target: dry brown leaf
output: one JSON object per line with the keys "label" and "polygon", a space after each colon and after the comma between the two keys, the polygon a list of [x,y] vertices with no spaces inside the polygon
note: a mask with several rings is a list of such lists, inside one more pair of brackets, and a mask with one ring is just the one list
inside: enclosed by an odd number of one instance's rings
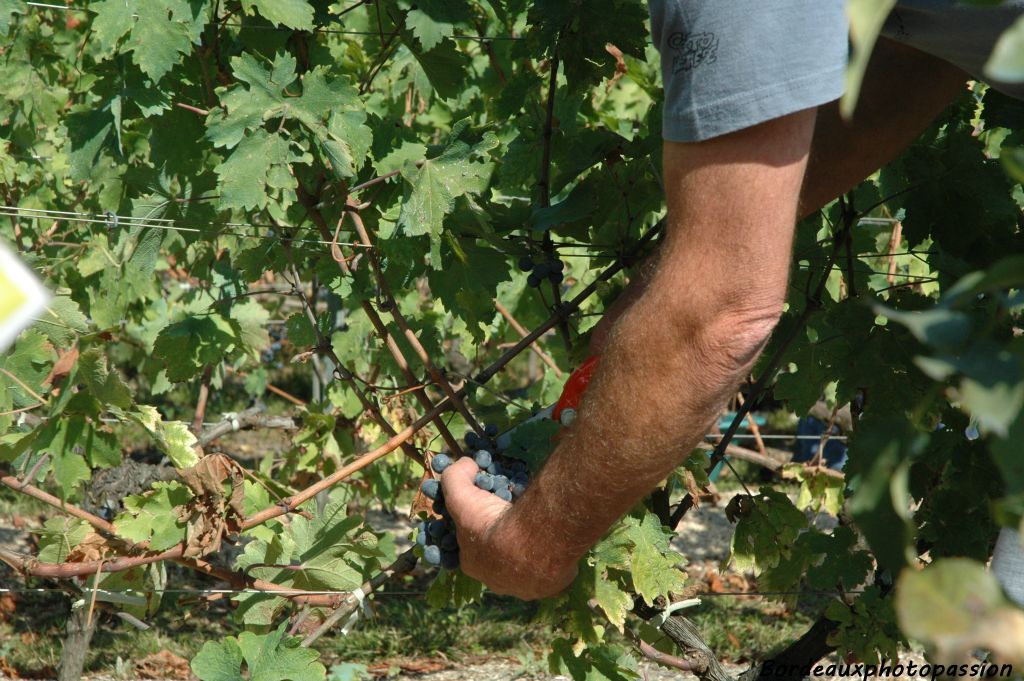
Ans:
{"label": "dry brown leaf", "polygon": [[110,546],[105,538],[94,532],[90,532],[84,537],[82,541],[73,548],[68,555],[65,562],[71,563],[96,561],[104,559],[110,552]]}
{"label": "dry brown leaf", "polygon": [[139,678],[146,679],[175,679],[186,680],[192,678],[189,661],[165,649],[147,656],[135,664],[135,671]]}
{"label": "dry brown leaf", "polygon": [[17,602],[13,594],[9,593],[0,594],[0,621],[9,621],[17,611]]}
{"label": "dry brown leaf", "polygon": [[696,481],[692,473],[687,470],[683,470],[683,481],[689,495],[692,500],[693,508],[700,508],[701,490]]}
{"label": "dry brown leaf", "polygon": [[53,366],[50,372],[44,380],[42,385],[49,385],[57,388],[69,374],[77,361],[79,357],[79,351],[77,345],[64,352],[57,350],[59,357]]}
{"label": "dry brown leaf", "polygon": [[12,664],[7,661],[6,657],[0,657],[0,677],[15,679],[20,678],[20,675],[18,671]]}
{"label": "dry brown leaf", "polygon": [[[202,458],[195,466],[179,471],[180,477],[193,493],[193,499],[179,511],[180,519],[187,524],[185,557],[199,557],[218,551],[225,535],[239,532],[244,518],[244,499],[243,476],[236,463],[224,454],[211,454]],[[230,480],[230,495],[225,499],[224,482]]]}

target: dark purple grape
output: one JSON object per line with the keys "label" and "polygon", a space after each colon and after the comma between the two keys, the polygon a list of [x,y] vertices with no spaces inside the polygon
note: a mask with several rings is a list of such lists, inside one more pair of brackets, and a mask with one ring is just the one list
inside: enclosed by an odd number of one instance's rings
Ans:
{"label": "dark purple grape", "polygon": [[475,450],[478,445],[479,437],[477,433],[473,431],[468,431],[464,437],[465,442],[467,447],[471,450]]}
{"label": "dark purple grape", "polygon": [[432,545],[425,548],[423,553],[425,561],[434,566],[440,565],[442,554],[441,550],[437,545]]}
{"label": "dark purple grape", "polygon": [[518,499],[526,490],[526,485],[521,483],[513,483],[511,490],[513,498]]}
{"label": "dark purple grape", "polygon": [[474,456],[474,460],[479,468],[485,469],[492,464],[492,456],[489,450],[478,450]]}
{"label": "dark purple grape", "polygon": [[507,487],[503,487],[494,491],[494,495],[506,502],[511,502],[513,498],[511,491]]}
{"label": "dark purple grape", "polygon": [[529,287],[536,288],[541,284],[542,278],[537,276],[534,272],[527,276],[527,284]]}
{"label": "dark purple grape", "polygon": [[428,522],[427,527],[427,531],[431,538],[439,541],[449,532],[444,521],[435,519]]}
{"label": "dark purple grape", "polygon": [[518,266],[521,271],[526,272],[530,271],[533,267],[533,261],[531,255],[525,255],[520,257],[517,263]]}
{"label": "dark purple grape", "polygon": [[509,479],[504,475],[499,474],[493,477],[493,486],[495,491],[499,489],[508,489],[509,485]]}
{"label": "dark purple grape", "polygon": [[439,545],[445,551],[453,551],[457,550],[459,546],[456,534],[450,532],[443,537]]}
{"label": "dark purple grape", "polygon": [[474,484],[479,488],[485,491],[491,491],[494,487],[494,478],[489,474],[482,471],[477,473],[474,480]]}
{"label": "dark purple grape", "polygon": [[552,260],[550,267],[555,271],[560,272],[564,272],[565,267],[565,263],[560,260]]}
{"label": "dark purple grape", "polygon": [[487,472],[492,475],[498,475],[498,466],[497,462],[492,462],[486,469]]}
{"label": "dark purple grape", "polygon": [[552,283],[557,285],[562,283],[564,279],[564,274],[561,272],[554,271],[556,272],[551,272],[546,276]]}
{"label": "dark purple grape", "polygon": [[486,424],[484,428],[485,434],[488,437],[492,438],[498,435],[499,430],[497,425],[492,423],[493,424]]}
{"label": "dark purple grape", "polygon": [[416,539],[417,543],[421,546],[426,546],[428,537],[427,530],[427,523],[423,521],[418,524],[417,530],[417,535]]}
{"label": "dark purple grape", "polygon": [[441,453],[434,456],[431,460],[431,467],[435,473],[441,474],[444,470],[452,464],[452,459],[446,453]]}
{"label": "dark purple grape", "polygon": [[459,555],[458,551],[442,551],[440,558],[440,565],[447,570],[453,570],[459,567]]}
{"label": "dark purple grape", "polygon": [[421,485],[421,491],[426,497],[433,500],[437,498],[440,487],[440,482],[435,479],[426,479]]}

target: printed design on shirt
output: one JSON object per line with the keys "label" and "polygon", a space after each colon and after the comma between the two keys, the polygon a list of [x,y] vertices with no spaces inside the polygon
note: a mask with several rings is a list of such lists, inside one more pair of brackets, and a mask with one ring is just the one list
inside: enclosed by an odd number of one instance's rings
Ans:
{"label": "printed design on shirt", "polygon": [[668,46],[675,51],[672,61],[672,72],[688,71],[705,64],[712,64],[716,62],[719,40],[715,34],[710,32],[688,33],[677,32],[670,35],[668,41]]}
{"label": "printed design on shirt", "polygon": [[888,22],[890,26],[895,25],[894,33],[895,32],[894,38],[898,39],[905,40],[911,38],[911,34],[907,31],[902,17],[899,12],[894,10],[890,15]]}

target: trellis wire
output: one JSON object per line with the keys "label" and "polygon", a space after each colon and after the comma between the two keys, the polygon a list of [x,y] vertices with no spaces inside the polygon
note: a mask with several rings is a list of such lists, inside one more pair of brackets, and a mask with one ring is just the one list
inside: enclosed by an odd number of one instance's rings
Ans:
{"label": "trellis wire", "polygon": [[[205,595],[258,594],[274,596],[273,592],[262,591],[253,589],[143,589],[111,590],[82,587],[81,591],[89,593],[116,595],[169,594]],[[745,596],[817,595],[856,595],[865,593],[864,590],[837,590],[754,591],[703,592],[696,595],[700,598],[722,596],[740,597]],[[22,594],[33,593],[68,593],[68,588],[48,587],[0,588],[0,593]],[[350,595],[352,591],[288,591],[287,596],[307,596],[332,595],[345,596]],[[375,591],[375,595],[394,596],[421,596],[429,593],[424,590],[414,590],[412,591]],[[487,592],[493,596],[499,595]]]}
{"label": "trellis wire", "polygon": [[[100,214],[38,209],[28,209],[5,205],[0,205],[0,217],[14,217],[37,220],[49,219],[94,224],[102,224],[111,228],[120,227],[141,227],[195,233],[202,233],[207,230],[194,226],[203,224],[209,227],[246,227],[255,229],[284,230],[293,228],[285,225],[266,225],[243,223],[182,223],[166,218],[141,218],[110,213],[104,215]],[[331,245],[332,242],[319,239],[311,239],[284,237],[272,234],[266,234],[223,231],[218,234],[260,240],[279,241],[285,238],[294,243],[321,245]],[[341,246],[367,248],[363,243],[338,241],[333,243]]]}
{"label": "trellis wire", "polygon": [[[806,440],[821,441],[821,435],[777,434],[761,434],[759,437],[763,440]],[[102,423],[110,425],[122,424],[124,421],[112,418],[102,417],[96,420]],[[733,436],[733,439],[755,439],[758,437],[750,433],[738,433]],[[849,436],[841,435],[829,435],[829,441],[836,440],[846,441]],[[703,436],[707,439],[716,439],[722,436],[720,434],[708,433]],[[204,422],[203,427],[206,428],[218,425],[222,422]],[[46,420],[50,417],[42,416],[41,420]]]}
{"label": "trellis wire", "polygon": [[[205,230],[201,226],[208,228],[244,228],[256,230],[252,233],[237,231],[220,231],[217,236],[231,236],[266,241],[279,241],[286,239],[293,243],[323,246],[333,242],[320,239],[295,238],[266,233],[260,234],[258,229],[281,230],[298,229],[294,226],[252,223],[227,222],[223,223],[207,222],[181,222],[166,218],[126,216],[109,212],[105,214],[19,207],[10,205],[0,205],[0,217],[13,217],[34,220],[48,219],[91,224],[103,224],[109,228],[124,227],[142,227],[202,234]],[[565,253],[564,250],[572,248],[586,250],[596,248],[592,245],[563,243],[557,246],[562,257],[618,257],[613,254],[586,253]],[[911,251],[891,254],[866,254],[856,256],[860,258],[873,258],[911,256],[917,257],[919,253]],[[364,249],[370,248],[365,243],[337,241],[335,245]],[[893,277],[928,279],[925,275],[916,275],[894,272]],[[863,223],[876,218],[861,218]],[[875,274],[891,274],[878,270]],[[888,219],[878,218],[883,221]]]}
{"label": "trellis wire", "polygon": [[[524,39],[520,36],[508,35],[478,36],[465,34],[452,34],[449,38],[461,40],[473,40],[483,42],[498,40],[516,41]],[[314,26],[310,32],[316,33],[371,36],[380,36],[380,31],[361,31],[342,29],[334,29],[321,26]],[[91,8],[68,5],[61,5],[32,1],[25,1],[26,6],[37,8],[52,9],[71,11],[94,12]],[[264,30],[293,31],[300,30],[284,26],[269,26],[249,25],[233,22],[224,22],[224,25],[251,29]]]}

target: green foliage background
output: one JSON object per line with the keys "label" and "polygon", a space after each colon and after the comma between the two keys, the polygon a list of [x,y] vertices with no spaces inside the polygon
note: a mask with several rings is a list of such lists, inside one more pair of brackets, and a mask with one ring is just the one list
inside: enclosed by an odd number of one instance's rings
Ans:
{"label": "green foliage background", "polygon": [[[196,463],[195,438],[187,427],[204,371],[225,410],[263,396],[268,381],[299,370],[267,364],[268,328],[284,328],[291,356],[312,350],[323,333],[347,370],[379,386],[402,387],[405,379],[360,306],[381,303],[381,291],[343,208],[359,202],[382,272],[404,314],[435,361],[465,375],[492,362],[512,333],[492,302],[497,299],[529,328],[550,316],[554,289],[531,290],[515,261],[557,252],[568,265],[562,299],[575,294],[661,218],[659,75],[640,0],[553,1],[99,0],[61,11],[0,0],[0,194],[8,216],[0,230],[57,294],[47,314],[0,358],[0,461],[76,503],[93,471],[120,464],[124,437],[142,434],[182,469]],[[789,349],[773,395],[802,414],[824,393],[833,404],[865,396],[843,484],[805,473],[799,504],[838,514],[844,499],[851,524],[827,533],[814,529],[789,497],[765,487],[738,516],[732,558],[772,590],[852,589],[872,577],[867,591],[836,599],[825,614],[838,624],[833,644],[866,660],[890,653],[902,639],[888,585],[923,553],[936,563],[921,574],[941,579],[948,556],[986,560],[997,525],[1020,526],[1024,515],[1024,339],[1020,334],[1024,272],[1019,159],[1023,106],[979,84],[894,163],[856,189],[849,201],[862,216],[820,302],[805,295],[822,272],[843,217],[838,203],[800,224],[789,307],[777,340],[809,304],[820,307]],[[594,599],[614,629],[632,625],[633,594],[650,603],[684,587],[667,531],[648,508],[637,508],[592,552],[572,590],[547,609],[558,631],[550,664],[578,679],[632,678],[636,668],[628,650],[608,642],[587,601]],[[355,476],[366,484],[335,489],[311,520],[255,527],[237,566],[300,561],[321,568],[301,573],[256,566],[256,577],[303,588],[351,591],[395,557],[391,541],[345,513],[345,503],[395,499],[418,482],[419,468],[396,453]],[[346,383],[324,381],[287,453],[263,460],[257,474],[281,495],[333,470],[386,440]],[[282,599],[248,594],[238,597],[238,618],[248,631],[202,650],[193,667],[201,678],[230,678],[246,658],[252,678],[288,667],[289,678],[322,678],[325,670],[277,629],[289,606]],[[166,549],[186,539],[189,528],[174,512],[193,500],[188,487],[172,481],[127,501],[115,524],[125,537]],[[496,394],[541,406],[555,400],[562,384],[550,373],[524,385],[522,372],[504,372],[474,394],[470,404],[483,417],[507,426],[522,415]],[[569,320],[574,351],[553,340],[544,346],[565,369],[580,360],[586,334],[624,282],[617,274]],[[43,560],[59,561],[87,535],[84,523],[54,519],[43,542]],[[430,595],[436,605],[472,599],[480,590],[458,573],[442,573]],[[105,587],[143,590],[162,579],[159,565],[104,577]],[[76,345],[81,355],[59,393],[44,381],[60,356]],[[246,514],[274,504],[265,487],[245,481]],[[897,219],[905,235],[893,285],[888,276],[889,242]],[[294,303],[290,286],[301,286],[316,301],[317,330]],[[354,266],[344,275],[327,244],[333,236]],[[546,131],[548,84],[558,64],[551,130]],[[914,633],[943,652],[943,631]],[[408,412],[387,406],[385,415],[407,424]],[[14,411],[27,408],[45,420],[29,423]],[[958,612],[961,624],[979,616],[966,605]],[[962,575],[988,580],[977,562]],[[278,295],[249,296],[252,282]],[[941,599],[941,593],[916,584],[914,592]],[[543,162],[546,134],[550,134],[550,172]]]}

